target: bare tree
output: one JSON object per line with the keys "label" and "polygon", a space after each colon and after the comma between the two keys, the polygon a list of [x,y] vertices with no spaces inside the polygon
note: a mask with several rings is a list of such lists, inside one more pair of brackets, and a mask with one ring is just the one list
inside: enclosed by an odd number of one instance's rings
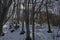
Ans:
{"label": "bare tree", "polygon": [[17,24],[19,24],[20,14],[20,3],[19,5],[20,1],[18,0],[17,1],[17,11],[16,9],[17,13],[16,11],[17,17]]}
{"label": "bare tree", "polygon": [[48,0],[46,0],[46,9],[47,17],[48,29],[48,33],[52,33],[49,21],[48,9],[47,3],[48,5]]}
{"label": "bare tree", "polygon": [[[43,5],[44,0],[42,0],[38,7],[39,8],[37,8],[35,13],[40,13],[40,15],[38,14],[39,15],[39,19],[40,19],[39,23],[42,24],[41,20],[42,21],[41,9],[42,4]],[[41,24],[41,26],[42,26],[42,25]]]}
{"label": "bare tree", "polygon": [[25,5],[25,14],[26,26],[26,40],[31,40],[30,35],[29,24],[29,0],[26,0],[24,1]]}
{"label": "bare tree", "polygon": [[[25,16],[24,18],[25,14],[24,10],[26,10],[24,8],[22,10],[23,12],[22,24],[22,30],[20,34],[24,34],[25,33],[24,26],[24,22]],[[24,6],[24,5],[23,3],[23,8]]]}
{"label": "bare tree", "polygon": [[33,40],[35,40],[35,34],[34,31],[35,33],[34,29],[35,31],[34,27],[35,29],[34,24],[35,20],[34,19],[35,11],[36,1],[37,0],[33,1],[35,0],[32,0],[32,34]]}
{"label": "bare tree", "polygon": [[40,13],[39,17],[40,19],[39,24],[40,22],[41,27],[42,25],[42,18],[41,7],[43,4],[44,0],[42,0],[40,6],[37,8],[39,8],[38,13]]}
{"label": "bare tree", "polygon": [[1,18],[2,19],[1,17],[2,13],[2,0],[0,0],[0,37],[2,33],[2,25],[3,27],[1,20],[2,22]]}
{"label": "bare tree", "polygon": [[[7,13],[8,10],[12,2],[12,0],[7,1],[2,0],[0,0],[1,4],[1,8],[0,6],[1,10],[0,19],[0,36],[3,36],[4,34],[2,31],[4,19],[6,17]],[[7,2],[9,3],[7,4],[6,2]],[[3,1],[3,3],[1,2]]]}

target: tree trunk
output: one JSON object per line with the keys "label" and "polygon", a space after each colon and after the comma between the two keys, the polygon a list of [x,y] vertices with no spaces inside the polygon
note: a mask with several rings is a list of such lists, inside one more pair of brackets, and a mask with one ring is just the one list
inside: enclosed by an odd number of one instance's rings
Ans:
{"label": "tree trunk", "polygon": [[25,19],[24,15],[24,11],[23,10],[23,14],[22,23],[22,30],[20,34],[24,34],[25,33],[24,26],[24,17]]}
{"label": "tree trunk", "polygon": [[42,15],[40,10],[40,26],[42,26]]}
{"label": "tree trunk", "polygon": [[[34,27],[35,29],[34,24],[35,20],[34,19],[35,11],[36,1],[37,0],[33,1],[35,0],[32,0],[32,33],[33,40],[35,40],[35,31]],[[34,1],[34,4],[33,2]]]}
{"label": "tree trunk", "polygon": [[[35,39],[34,32],[34,20],[35,22],[34,17],[34,13],[33,11],[32,13],[32,34],[33,40]],[[32,10],[34,11],[34,9]]]}
{"label": "tree trunk", "polygon": [[2,12],[3,12],[2,7],[2,0],[0,0],[0,4],[1,2],[0,7],[0,36],[2,36],[3,32],[2,33],[3,25],[3,19],[2,15],[3,17]]}
{"label": "tree trunk", "polygon": [[[29,24],[29,1],[27,0],[25,0],[25,10],[26,8],[25,12],[26,20],[25,18],[26,22],[26,40],[31,40],[30,35]],[[27,6],[27,4],[28,4],[28,5]]]}
{"label": "tree trunk", "polygon": [[47,2],[48,4],[48,0],[46,0],[46,9],[47,17],[48,29],[48,33],[52,33],[49,21],[48,9]]}
{"label": "tree trunk", "polygon": [[[0,5],[0,11],[1,9],[0,18],[0,35],[3,36],[4,36],[4,33],[2,31],[4,19],[6,16],[8,10],[12,2],[11,0],[10,0],[10,4],[9,2],[7,6],[6,4],[7,0],[6,2],[3,0],[3,4]],[[2,2],[2,0],[0,0],[1,4]]]}
{"label": "tree trunk", "polygon": [[17,17],[17,24],[19,24],[20,14],[20,7],[19,0],[17,0],[17,13],[16,11]]}

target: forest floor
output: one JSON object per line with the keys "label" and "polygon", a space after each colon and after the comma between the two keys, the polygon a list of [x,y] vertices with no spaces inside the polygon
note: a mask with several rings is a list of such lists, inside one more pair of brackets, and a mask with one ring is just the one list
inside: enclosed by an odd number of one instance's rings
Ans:
{"label": "forest floor", "polygon": [[[60,35],[59,32],[60,34],[60,29],[58,32],[58,27],[54,26],[53,27],[51,26],[52,33],[48,33],[47,30],[48,32],[48,28],[47,24],[43,24],[41,27],[39,24],[36,24],[35,27],[35,40],[60,40],[60,37],[57,37],[57,32],[59,36]],[[18,29],[11,33],[9,29],[8,28],[5,34],[5,36],[0,37],[0,40],[25,40],[26,36],[26,33],[22,35],[20,34],[22,26],[21,28],[21,24],[20,27]],[[32,25],[30,25],[30,35],[32,39]],[[6,30],[5,28],[4,32]],[[25,30],[26,32],[26,27]]]}

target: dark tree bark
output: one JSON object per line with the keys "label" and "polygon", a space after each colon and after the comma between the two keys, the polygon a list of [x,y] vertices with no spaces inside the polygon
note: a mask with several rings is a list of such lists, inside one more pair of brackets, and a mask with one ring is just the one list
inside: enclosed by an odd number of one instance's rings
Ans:
{"label": "dark tree bark", "polygon": [[[29,0],[26,0],[24,1],[25,5],[25,15],[26,19],[25,17],[26,23],[26,40],[31,40],[30,35],[29,24]],[[28,4],[28,5],[27,6],[27,4]]]}
{"label": "dark tree bark", "polygon": [[[8,10],[12,2],[10,4],[6,5],[6,2],[8,1],[4,1],[4,0],[3,1],[3,3],[2,2],[2,1],[2,0],[0,0],[0,2],[3,4],[1,6],[0,8],[1,8],[0,20],[0,36],[3,36],[5,34],[2,32],[4,19],[5,18]],[[9,0],[11,1],[13,0]]]}
{"label": "dark tree bark", "polygon": [[24,18],[25,20],[24,13],[25,15],[24,10],[23,8],[23,13],[22,24],[22,30],[20,34],[24,34],[25,33],[24,26]]}
{"label": "dark tree bark", "polygon": [[17,13],[16,11],[17,17],[17,24],[19,24],[20,14],[20,7],[19,0],[17,0]]}
{"label": "dark tree bark", "polygon": [[48,9],[47,3],[48,5],[48,0],[46,0],[46,9],[47,17],[48,29],[48,33],[52,33],[49,21]]}
{"label": "dark tree bark", "polygon": [[40,12],[40,16],[38,17],[40,17],[40,21],[38,22],[40,22],[40,26],[42,26],[42,15],[40,10],[39,14]]}
{"label": "dark tree bark", "polygon": [[[35,27],[34,27],[34,22],[36,21],[34,20],[34,15],[36,14],[34,12],[35,12],[36,0],[35,1],[34,0],[32,0],[32,37],[33,37],[33,40],[35,40],[35,33],[34,32],[35,32],[35,29],[34,29]],[[34,1],[34,2],[33,1]]]}
{"label": "dark tree bark", "polygon": [[0,7],[0,36],[4,35],[3,34],[2,30],[3,26],[3,22],[2,24],[3,20],[1,19],[3,19],[2,15],[3,17],[2,12],[3,12],[2,5],[3,7],[2,3],[2,0],[0,0],[0,4],[1,2]]}

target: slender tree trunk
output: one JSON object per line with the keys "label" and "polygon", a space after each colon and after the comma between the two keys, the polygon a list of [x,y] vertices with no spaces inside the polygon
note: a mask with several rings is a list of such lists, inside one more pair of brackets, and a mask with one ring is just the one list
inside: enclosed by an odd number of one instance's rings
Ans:
{"label": "slender tree trunk", "polygon": [[25,34],[24,27],[24,18],[25,20],[24,13],[24,9],[23,11],[23,15],[22,26],[22,30]]}
{"label": "slender tree trunk", "polygon": [[29,24],[29,2],[28,1],[30,0],[25,0],[25,11],[26,15],[25,13],[26,17],[26,40],[31,40],[30,35]]}
{"label": "slender tree trunk", "polygon": [[24,31],[24,20],[22,23],[22,31]]}
{"label": "slender tree trunk", "polygon": [[23,13],[22,24],[22,30],[20,34],[24,34],[25,33],[24,26],[24,17],[25,19],[24,14],[24,10],[23,8]]}
{"label": "slender tree trunk", "polygon": [[51,33],[52,32],[51,29],[49,21],[48,9],[47,2],[48,4],[48,0],[46,0],[46,9],[47,17],[48,29],[48,33]]}
{"label": "slender tree trunk", "polygon": [[25,33],[24,26],[24,20],[22,20],[22,30],[20,34],[24,34]]}
{"label": "slender tree trunk", "polygon": [[[33,7],[32,18],[32,34],[33,40],[35,40],[34,29],[34,20],[35,22],[34,17],[34,9]],[[34,5],[33,2],[32,5]]]}
{"label": "slender tree trunk", "polygon": [[[36,6],[36,0],[35,1],[34,0],[32,0],[32,37],[33,37],[33,40],[35,40],[35,29],[34,29],[35,27],[34,27],[34,22],[36,21],[34,20],[34,15],[35,15],[35,6]],[[34,1],[34,2],[33,1]]]}
{"label": "slender tree trunk", "polygon": [[40,26],[42,26],[42,15],[40,10]]}
{"label": "slender tree trunk", "polygon": [[17,0],[17,13],[16,11],[17,17],[17,24],[19,24],[20,14],[20,7],[19,0]]}

